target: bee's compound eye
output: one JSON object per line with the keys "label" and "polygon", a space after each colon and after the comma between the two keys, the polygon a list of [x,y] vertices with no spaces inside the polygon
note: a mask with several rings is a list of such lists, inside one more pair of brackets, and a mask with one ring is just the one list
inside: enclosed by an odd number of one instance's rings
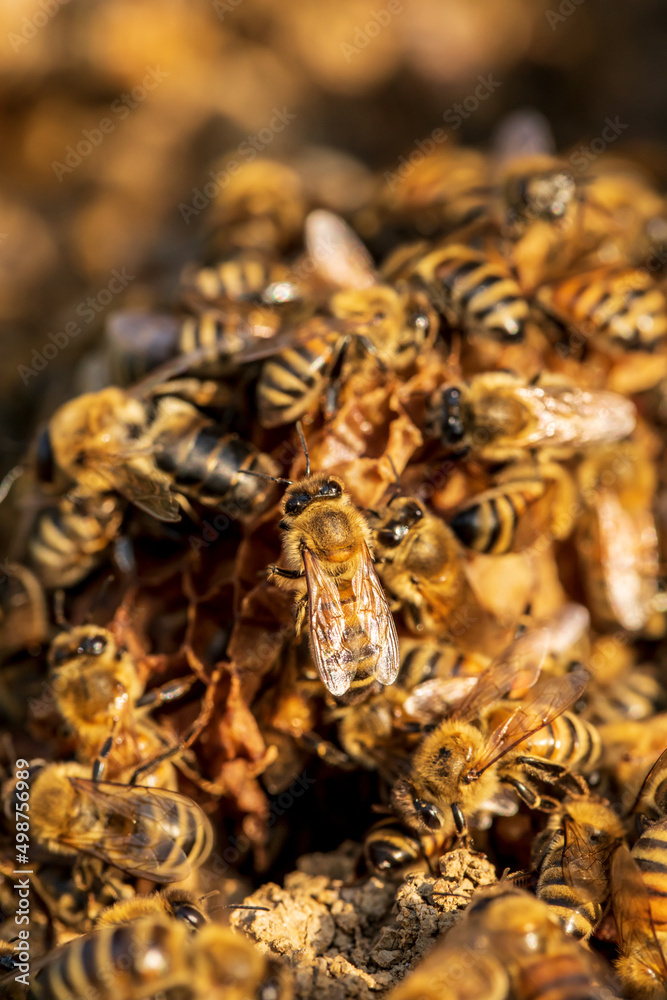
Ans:
{"label": "bee's compound eye", "polygon": [[337,482],[329,480],[324,482],[321,486],[319,490],[320,495],[325,496],[340,496],[342,492],[340,485]]}
{"label": "bee's compound eye", "polygon": [[417,798],[413,798],[413,805],[417,816],[426,828],[430,830],[439,830],[443,825],[443,817],[442,813],[437,806],[430,802]]}
{"label": "bee's compound eye", "polygon": [[309,504],[310,500],[309,494],[292,494],[286,501],[284,511],[287,514],[297,514],[303,512]]}
{"label": "bee's compound eye", "polygon": [[195,907],[189,904],[181,904],[176,907],[174,911],[175,918],[188,924],[194,930],[198,930],[205,925],[208,921],[207,917],[199,910]]}
{"label": "bee's compound eye", "polygon": [[107,642],[106,638],[100,634],[87,637],[78,648],[77,652],[83,655],[100,656],[106,650]]}
{"label": "bee's compound eye", "polygon": [[411,501],[405,504],[403,511],[405,519],[410,523],[413,523],[423,518],[423,511],[416,502]]}

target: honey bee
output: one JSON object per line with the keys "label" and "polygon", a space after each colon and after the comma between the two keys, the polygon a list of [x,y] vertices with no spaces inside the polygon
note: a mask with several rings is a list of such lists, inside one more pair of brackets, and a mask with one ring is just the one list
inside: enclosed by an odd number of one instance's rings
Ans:
{"label": "honey bee", "polygon": [[620,956],[616,963],[617,974],[628,994],[641,1000],[661,1000],[667,991],[667,961],[665,946],[667,939],[665,907],[665,871],[667,867],[667,817],[652,824],[636,842],[631,851],[625,846],[620,847],[615,854],[612,863],[612,900],[618,933]]}
{"label": "honey bee", "polygon": [[124,386],[131,385],[155,369],[175,358],[181,358],[189,370],[224,378],[237,371],[241,365],[268,357],[277,352],[287,339],[279,334],[281,319],[274,311],[259,308],[251,310],[204,308],[195,315],[180,317],[168,314],[125,311],[112,314],[107,323],[106,336],[108,362],[112,381]]}
{"label": "honey bee", "polygon": [[364,856],[369,871],[379,875],[403,873],[409,870],[430,869],[432,860],[441,853],[447,838],[443,830],[419,835],[393,817],[386,817],[373,826],[364,837]]}
{"label": "honey bee", "polygon": [[317,403],[325,391],[325,415],[328,419],[335,411],[339,384],[344,370],[359,366],[364,356],[370,356],[381,370],[403,375],[413,367],[420,352],[432,345],[438,332],[437,318],[426,296],[415,289],[379,283],[365,249],[341,219],[329,212],[315,211],[308,217],[306,231],[307,241],[312,257],[320,259],[319,268],[323,280],[335,290],[328,302],[329,316],[314,316],[293,332],[293,342],[264,363],[258,384],[257,397],[260,423],[267,428],[296,420]]}
{"label": "honey bee", "polygon": [[558,375],[541,376],[539,381],[528,382],[522,377],[507,372],[497,371],[474,376],[469,383],[442,387],[432,402],[432,428],[448,451],[461,452],[468,451],[478,459],[490,462],[501,462],[524,457],[527,450],[546,449],[555,456],[568,456],[571,451],[621,440],[629,435],[635,427],[636,413],[634,405],[622,396],[603,391],[584,390],[569,384]]}
{"label": "honey bee", "polygon": [[626,351],[654,351],[662,346],[667,336],[667,301],[663,292],[646,269],[603,267],[577,274],[555,283],[542,285],[535,295],[539,306],[567,335],[573,332],[591,343],[602,352],[617,356]]}
{"label": "honey bee", "polygon": [[423,284],[433,305],[445,318],[450,327],[461,332],[467,337],[479,337],[506,342],[523,342],[529,314],[529,307],[509,264],[486,249],[477,249],[462,243],[452,242],[420,255],[416,262],[408,267],[407,273],[412,280]]}
{"label": "honey bee", "polygon": [[341,479],[324,473],[311,475],[308,458],[305,478],[289,483],[281,505],[284,555],[288,568],[270,567],[270,577],[292,581],[298,594],[296,628],[299,635],[308,616],[311,652],[321,678],[332,695],[350,702],[366,696],[378,683],[388,685],[395,681],[399,668],[398,639],[393,619],[371,557],[371,531],[364,517],[354,505]]}
{"label": "honey bee", "polygon": [[[548,677],[534,686],[548,648],[548,637],[538,631],[520,644],[520,655],[512,645],[480,675],[471,691],[449,712],[448,716],[423,738],[412,757],[409,776],[398,779],[391,793],[392,806],[403,821],[414,830],[427,832],[452,827],[449,810],[459,834],[466,830],[466,816],[472,816],[499,792],[502,784],[509,785],[528,806],[553,811],[557,801],[538,792],[534,781],[551,783],[568,778],[570,770],[594,766],[600,754],[600,737],[592,727],[565,710],[580,697],[589,676],[578,666],[563,677]],[[513,688],[528,691],[518,705],[490,711]],[[482,729],[478,725],[491,712]]]}
{"label": "honey bee", "polygon": [[74,489],[59,499],[57,505],[42,512],[38,517],[28,541],[28,553],[31,564],[44,587],[48,589],[73,586],[85,578],[100,564],[109,548],[116,539],[122,523],[126,505],[122,499],[111,493],[79,495]]}
{"label": "honey bee", "polygon": [[270,476],[278,471],[275,461],[235,435],[225,434],[207,417],[187,401],[168,395],[160,396],[153,415],[146,401],[131,392],[112,387],[75,398],[58,409],[38,441],[36,471],[41,482],[54,484],[58,472],[85,493],[102,494],[115,490],[135,505],[159,520],[172,522],[180,519],[179,494],[185,494],[204,504],[216,506],[225,501],[241,520],[260,511],[271,500],[271,486],[239,475],[242,470],[258,470]]}
{"label": "honey bee", "polygon": [[418,239],[435,239],[489,217],[489,179],[485,158],[477,152],[467,149],[438,150],[414,164],[404,177],[393,176],[391,182],[380,183],[375,197],[368,206],[358,213],[355,224],[364,237],[385,254],[397,244]]}
{"label": "honey bee", "polygon": [[186,995],[194,1000],[244,1000],[250,996],[259,1000],[291,1000],[293,993],[289,973],[275,960],[266,957],[239,934],[217,924],[207,924],[193,935],[184,921],[153,916],[141,918],[128,923],[104,926],[90,934],[73,939],[45,959],[31,987],[35,1000],[77,1000],[83,995],[94,995],[101,1000],[136,1000],[155,995]]}
{"label": "honey bee", "polygon": [[510,159],[505,166],[500,185],[500,197],[504,210],[502,222],[503,227],[514,236],[521,235],[536,219],[552,224],[564,225],[577,213],[579,193],[575,177],[565,161],[542,154],[530,155]]}
{"label": "honey bee", "polygon": [[222,188],[212,208],[207,246],[208,257],[216,259],[238,251],[252,251],[273,254],[291,249],[300,240],[307,209],[302,178],[293,168],[277,161],[264,158],[257,158],[229,175],[229,183]]}
{"label": "honey bee", "polygon": [[[125,648],[119,646],[110,631],[95,625],[82,625],[62,633],[54,639],[48,653],[49,677],[58,711],[74,733],[78,760],[94,765],[94,778],[99,781],[106,770],[114,780],[125,781],[142,762],[155,758],[165,750],[165,739],[146,715],[151,708],[181,696],[192,684],[192,677],[169,682],[146,693],[134,660]],[[145,784],[176,789],[172,764],[166,759],[145,780]]]}
{"label": "honey bee", "polygon": [[653,612],[657,611],[659,554],[657,532],[652,508],[655,491],[655,474],[648,456],[636,442],[629,441],[612,448],[598,448],[583,459],[576,472],[584,507],[577,521],[575,536],[580,557],[584,586],[594,618],[605,624],[618,624],[632,632],[648,626]]}
{"label": "honey bee", "polygon": [[271,256],[253,251],[245,251],[223,259],[212,265],[203,267],[191,267],[185,270],[182,281],[186,295],[196,297],[208,306],[224,306],[233,303],[273,305],[292,301],[300,295],[288,266]]}
{"label": "honey bee", "polygon": [[448,522],[451,529],[462,544],[473,551],[488,555],[498,555],[522,551],[535,543],[539,537],[548,534],[551,539],[561,538],[571,530],[574,520],[567,513],[574,508],[576,493],[572,478],[556,463],[541,463],[525,470],[510,468],[497,478],[498,485],[473,496],[458,506]]}
{"label": "honey bee", "polygon": [[181,921],[193,932],[201,930],[209,922],[209,918],[201,906],[200,901],[195,894],[184,889],[171,887],[146,895],[136,895],[129,899],[119,901],[104,909],[97,918],[95,924],[96,928],[112,925],[117,926],[131,923],[139,919],[153,917]]}
{"label": "honey bee", "polygon": [[590,794],[567,797],[556,814],[549,819],[542,843],[532,860],[539,873],[536,895],[550,906],[568,934],[582,940],[588,939],[601,919],[609,893],[610,879],[610,864],[613,853],[624,840],[623,823],[606,801]]}
{"label": "honey bee", "polygon": [[[89,771],[78,763],[48,764],[35,760],[29,766],[29,780],[31,834],[36,846],[50,854],[74,858],[80,853],[94,857],[129,874],[162,883],[181,881],[206,860],[212,848],[213,834],[210,822],[199,806],[187,797],[165,789],[95,781],[85,776]],[[11,783],[5,791],[5,811],[8,818],[16,814],[15,783]]]}
{"label": "honey bee", "polygon": [[493,886],[476,891],[462,918],[429,953],[422,963],[388,994],[390,1000],[439,1000],[442,996],[454,1000],[546,1000],[601,1000],[610,995],[611,977],[592,955],[565,934],[553,917],[548,906],[525,891],[502,881]]}

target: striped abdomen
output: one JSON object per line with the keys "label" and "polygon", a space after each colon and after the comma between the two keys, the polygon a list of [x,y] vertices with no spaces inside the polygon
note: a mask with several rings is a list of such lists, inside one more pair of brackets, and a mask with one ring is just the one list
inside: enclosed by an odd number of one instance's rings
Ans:
{"label": "striped abdomen", "polygon": [[39,515],[28,543],[31,562],[38,577],[45,587],[70,587],[84,579],[100,561],[104,552],[117,535],[123,519],[124,503],[120,498],[109,495],[89,501],[74,502],[67,496],[61,497],[57,507],[46,510]]}
{"label": "striped abdomen", "polygon": [[297,420],[312,406],[316,404],[322,392],[326,378],[334,363],[338,335],[328,336],[312,336],[303,342],[287,348],[265,362],[258,382],[257,397],[260,424],[265,427],[274,427]]}
{"label": "striped abdomen", "polygon": [[546,480],[529,478],[525,480],[518,480],[488,491],[459,508],[448,524],[464,546],[480,553],[499,555],[513,551],[520,519],[528,507],[543,497],[548,487]]}
{"label": "striped abdomen", "polygon": [[631,853],[641,872],[642,878],[648,890],[652,917],[656,932],[663,935],[667,934],[667,819],[661,819],[649,827],[636,842]]}
{"label": "striped abdomen", "polygon": [[[233,364],[236,357],[249,348],[256,342],[258,349],[271,340],[267,333],[272,329],[277,332],[280,322],[278,316],[268,310],[264,310],[254,318],[252,324],[249,318],[238,313],[227,317],[217,311],[204,311],[197,316],[188,317],[183,321],[179,334],[178,353],[185,354],[204,349],[208,359],[213,362],[227,363],[228,367]],[[255,321],[262,327],[262,334],[261,338],[254,335]]]}
{"label": "striped abdomen", "polygon": [[260,256],[242,256],[223,261],[213,266],[201,268],[193,277],[192,286],[207,302],[215,302],[222,299],[234,302],[261,300],[262,294],[269,285],[286,278],[288,271],[285,266]]}
{"label": "striped abdomen", "polygon": [[570,711],[566,711],[518,745],[522,753],[528,752],[533,755],[559,764],[567,768],[585,773],[593,769],[601,756],[601,742],[598,730],[592,725]]}
{"label": "striped abdomen", "polygon": [[570,278],[541,290],[539,299],[546,309],[568,324],[580,330],[586,336],[599,334],[598,345],[604,349],[605,341],[629,350],[651,350],[667,336],[667,302],[664,295],[647,272],[640,270],[619,270],[597,269]]}
{"label": "striped abdomen", "polygon": [[586,952],[577,945],[573,945],[571,950],[553,954],[536,954],[533,960],[521,963],[512,994],[516,1000],[599,1000],[603,994],[598,981],[594,976],[589,965],[590,960]]}
{"label": "striped abdomen", "polygon": [[226,434],[215,424],[189,404],[167,398],[161,405],[152,430],[152,442],[155,461],[159,469],[168,475],[175,489],[205,505],[216,506],[223,502],[231,516],[241,520],[262,510],[272,496],[273,487],[269,480],[242,474],[246,471],[258,472],[270,476],[278,475],[278,466],[270,457],[234,434]]}
{"label": "striped abdomen", "polygon": [[94,933],[74,939],[57,951],[38,973],[32,986],[31,996],[38,1000],[78,1000],[82,997],[94,997],[99,1000],[129,1000],[150,996],[188,981],[183,953],[188,945],[188,929],[176,920],[168,922],[145,917],[128,924],[103,927]]}
{"label": "striped abdomen", "polygon": [[566,884],[563,869],[563,859],[564,837],[562,832],[557,832],[554,837],[542,863],[536,891],[538,897],[550,906],[568,934],[579,939],[587,939],[602,918],[603,908],[599,903],[594,903],[580,897],[574,889]]}
{"label": "striped abdomen", "polygon": [[452,245],[429,253],[417,266],[417,273],[427,282],[434,306],[440,310],[452,324],[471,334],[482,334],[495,339],[517,341],[523,339],[528,315],[528,305],[509,267],[501,261],[491,260],[485,253],[460,245]]}

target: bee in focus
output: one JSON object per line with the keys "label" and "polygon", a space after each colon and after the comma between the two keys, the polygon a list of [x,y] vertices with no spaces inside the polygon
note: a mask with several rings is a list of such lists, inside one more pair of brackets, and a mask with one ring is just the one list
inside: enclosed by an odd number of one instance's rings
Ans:
{"label": "bee in focus", "polygon": [[317,260],[321,278],[333,291],[328,300],[326,316],[314,316],[293,330],[293,342],[265,362],[258,382],[257,399],[260,423],[267,428],[292,422],[317,405],[324,394],[324,415],[328,418],[335,412],[340,386],[353,370],[357,370],[367,356],[378,370],[403,376],[412,369],[420,352],[432,346],[438,331],[437,317],[424,294],[410,288],[380,283],[364,247],[341,219],[331,213],[320,210],[310,214],[306,224],[306,240],[311,256]]}
{"label": "bee in focus", "polygon": [[388,685],[395,681],[399,667],[398,639],[392,616],[371,557],[371,531],[362,513],[356,508],[339,477],[323,473],[311,475],[308,457],[306,476],[296,482],[289,482],[281,506],[284,554],[287,568],[271,566],[269,578],[290,581],[297,593],[296,631],[299,635],[307,619],[309,627],[311,652],[321,679],[334,697],[352,701],[366,696],[378,683]]}
{"label": "bee in focus", "polygon": [[219,925],[207,923],[194,935],[184,921],[154,915],[117,925],[110,924],[68,943],[44,959],[32,987],[35,1000],[77,1000],[84,993],[94,995],[101,1000],[138,1000],[147,996],[182,993],[195,1000],[244,1000],[250,996],[259,1000],[290,1000],[293,994],[289,973],[275,960],[265,956],[241,935]]}
{"label": "bee in focus", "polygon": [[136,895],[127,900],[121,900],[104,909],[97,918],[95,924],[96,928],[129,924],[136,920],[150,917],[163,918],[180,921],[192,932],[197,932],[209,923],[209,918],[196,895],[184,889],[168,887],[147,895]]}
{"label": "bee in focus", "polygon": [[636,413],[634,405],[622,396],[604,391],[583,390],[570,384],[559,375],[545,375],[532,382],[508,372],[496,371],[473,376],[469,382],[443,387],[431,401],[430,428],[447,451],[459,453],[467,452],[482,461],[501,462],[524,458],[529,450],[544,449],[555,456],[568,457],[572,451],[621,440],[629,435],[635,427]]}
{"label": "bee in focus", "polygon": [[166,789],[95,781],[85,776],[90,770],[77,763],[48,763],[35,761],[30,764],[28,782],[10,782],[4,791],[4,813],[10,821],[17,813],[19,785],[27,785],[30,798],[31,838],[36,848],[48,854],[76,859],[81,852],[129,874],[162,883],[181,881],[206,860],[213,846],[213,832],[210,822],[199,806],[187,797]]}
{"label": "bee in focus", "polygon": [[74,491],[59,498],[56,506],[48,508],[39,514],[31,532],[27,546],[30,563],[43,585],[48,589],[74,586],[89,575],[101,562],[109,548],[117,538],[123,521],[126,505],[123,499],[112,493],[79,495]]}
{"label": "bee in focus", "polygon": [[379,875],[402,875],[408,871],[431,870],[433,861],[441,854],[447,839],[444,829],[430,833],[419,834],[393,817],[386,817],[373,826],[364,836],[364,858],[369,871]]}
{"label": "bee in focus", "polygon": [[502,881],[488,888],[477,890],[462,918],[440,941],[420,965],[389,993],[389,1000],[437,1000],[445,996],[454,1000],[508,1000],[545,1000],[552,997],[567,1000],[602,1000],[611,994],[612,977],[600,962],[564,933],[545,904],[528,893]]}
{"label": "bee in focus", "polygon": [[[464,833],[467,827],[466,817],[473,817],[477,811],[490,809],[503,784],[509,786],[531,808],[554,811],[558,800],[540,793],[535,783],[573,787],[569,772],[594,766],[600,756],[600,738],[595,730],[571,713],[562,719],[564,711],[579,698],[585,687],[588,675],[578,666],[563,677],[552,677],[536,682],[548,649],[549,635],[539,629],[526,637],[520,637],[481,674],[470,691],[420,743],[411,758],[409,775],[398,779],[391,793],[392,805],[398,816],[414,830],[430,832],[446,827]],[[499,708],[499,701],[513,689],[528,691],[520,700]]]}
{"label": "bee in focus", "polygon": [[265,508],[271,497],[270,485],[240,476],[241,470],[259,470],[270,476],[277,471],[276,462],[233,434],[226,434],[195,406],[176,396],[160,395],[153,409],[139,388],[134,392],[111,387],[75,398],[58,409],[37,442],[36,475],[41,484],[57,488],[58,480],[76,484],[77,493],[99,495],[115,490],[136,506],[162,521],[172,522],[180,519],[179,496],[186,495],[204,504],[216,506],[223,502],[241,519],[252,516]]}
{"label": "bee in focus", "polygon": [[667,298],[646,269],[603,267],[577,274],[554,283],[542,285],[536,293],[536,300],[539,307],[556,325],[564,335],[564,343],[574,333],[604,353],[618,356],[628,351],[656,351],[664,345],[667,334]]}
{"label": "bee in focus", "polygon": [[549,905],[567,933],[586,941],[602,918],[610,890],[610,864],[614,852],[624,839],[623,823],[606,801],[590,794],[566,797],[557,813],[550,817],[547,826],[533,852],[533,867],[539,871],[536,895]]}

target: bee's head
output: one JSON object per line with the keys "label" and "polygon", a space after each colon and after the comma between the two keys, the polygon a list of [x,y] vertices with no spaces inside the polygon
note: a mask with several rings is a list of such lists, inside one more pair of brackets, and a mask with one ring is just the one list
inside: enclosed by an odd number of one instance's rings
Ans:
{"label": "bee's head", "polygon": [[164,900],[168,910],[175,919],[183,922],[191,931],[196,931],[209,922],[208,917],[198,905],[192,894],[184,890],[176,889],[170,889],[163,892]]}
{"label": "bee's head", "polygon": [[282,501],[282,510],[284,521],[288,522],[301,514],[313,503],[323,500],[334,501],[340,499],[344,493],[344,486],[342,480],[333,475],[322,473],[298,481],[288,488]]}
{"label": "bee's head", "polygon": [[447,447],[455,447],[461,444],[465,436],[465,425],[463,415],[463,404],[461,388],[451,385],[442,392],[440,400],[441,409],[440,418],[442,444]]}
{"label": "bee's head", "polygon": [[117,658],[122,653],[117,647],[112,634],[107,630],[94,625],[84,625],[62,633],[53,640],[48,655],[49,665],[53,668],[57,668],[68,662],[92,659],[94,661],[109,654]]}
{"label": "bee's head", "polygon": [[434,803],[424,798],[414,785],[407,778],[402,778],[397,781],[392,790],[391,800],[393,805],[400,817],[409,827],[422,833],[431,833],[441,830],[445,823],[445,817],[441,809]]}
{"label": "bee's head", "polygon": [[425,513],[422,502],[398,493],[387,505],[385,514],[376,530],[375,535],[379,545],[388,548],[396,548],[416,525],[422,521]]}

